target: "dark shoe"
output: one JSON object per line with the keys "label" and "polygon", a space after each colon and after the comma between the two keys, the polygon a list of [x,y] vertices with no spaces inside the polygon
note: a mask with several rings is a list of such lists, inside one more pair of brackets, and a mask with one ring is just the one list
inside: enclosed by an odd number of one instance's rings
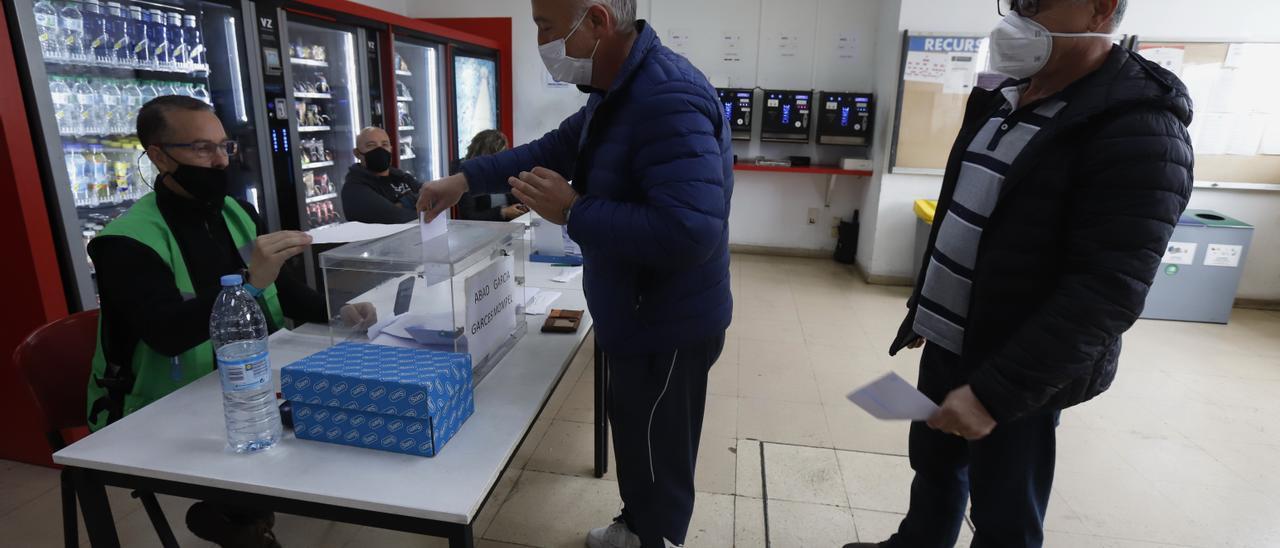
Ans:
{"label": "dark shoe", "polygon": [[880,548],[882,543],[869,543],[859,542],[857,543],[853,543],[845,544],[843,548]]}
{"label": "dark shoe", "polygon": [[186,515],[186,523],[189,530],[198,537],[226,548],[281,548],[272,531],[274,523],[274,514],[269,512],[256,512],[230,508],[209,502],[197,502],[191,506]]}

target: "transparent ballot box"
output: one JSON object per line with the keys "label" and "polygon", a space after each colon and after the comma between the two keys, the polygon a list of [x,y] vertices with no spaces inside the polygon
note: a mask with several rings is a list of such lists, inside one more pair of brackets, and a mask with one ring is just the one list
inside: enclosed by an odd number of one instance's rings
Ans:
{"label": "transparent ballot box", "polygon": [[[352,341],[471,354],[474,382],[478,384],[526,332],[524,279],[526,256],[525,224],[512,223],[450,221],[447,233],[424,242],[419,228],[412,228],[378,239],[351,243],[320,254],[333,343]],[[377,319],[371,324],[355,321],[352,309],[359,303],[368,303],[376,309]]]}

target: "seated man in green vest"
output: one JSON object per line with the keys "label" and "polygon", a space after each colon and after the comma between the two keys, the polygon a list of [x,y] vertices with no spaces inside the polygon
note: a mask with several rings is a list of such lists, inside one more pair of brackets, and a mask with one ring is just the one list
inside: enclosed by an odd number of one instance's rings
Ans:
{"label": "seated man in green vest", "polygon": [[[327,322],[328,316],[324,297],[287,272],[281,273],[286,261],[307,249],[312,238],[303,232],[285,231],[268,234],[252,205],[228,196],[227,166],[238,151],[209,104],[184,96],[161,96],[144,104],[137,117],[137,136],[159,173],[150,192],[91,241],[87,249],[96,269],[101,308],[99,335],[88,390],[89,428],[98,429],[215,370],[215,355],[209,339],[209,320],[222,275],[243,273],[246,289],[258,299],[272,331],[282,328],[286,316],[297,322]],[[187,515],[188,526],[199,536],[225,546],[278,546],[271,532],[272,516],[203,502],[195,504]],[[363,303],[343,311],[343,318],[372,322],[373,307]]]}

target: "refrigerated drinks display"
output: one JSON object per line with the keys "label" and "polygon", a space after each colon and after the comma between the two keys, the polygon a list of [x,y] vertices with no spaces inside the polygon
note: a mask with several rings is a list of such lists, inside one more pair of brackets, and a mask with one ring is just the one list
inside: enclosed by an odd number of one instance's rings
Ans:
{"label": "refrigerated drinks display", "polygon": [[14,46],[29,86],[28,110],[37,129],[36,144],[44,164],[45,184],[51,186],[55,224],[64,228],[59,238],[75,304],[84,309],[97,308],[92,266],[84,249],[89,240],[136,201],[151,191],[157,176],[134,132],[139,108],[147,101],[161,95],[185,95],[213,105],[230,138],[239,141],[241,157],[232,159],[230,193],[263,211],[261,158],[256,157],[257,141],[246,99],[249,87],[244,78],[240,2],[168,0],[164,3],[91,0],[16,2]]}
{"label": "refrigerated drinks display", "polygon": [[294,172],[300,174],[295,182],[305,201],[305,209],[299,221],[303,230],[344,221],[339,198],[342,181],[355,159],[352,152],[360,126],[361,114],[360,105],[361,95],[356,62],[355,37],[353,32],[293,21],[288,24],[288,53],[292,84],[293,109],[289,112],[296,130],[299,163]]}
{"label": "refrigerated drinks display", "polygon": [[443,177],[448,167],[444,148],[446,128],[443,123],[444,104],[442,99],[443,75],[440,64],[442,47],[437,45],[421,45],[397,39],[394,60],[395,74],[397,146],[401,169],[413,173],[419,180],[433,180]]}
{"label": "refrigerated drinks display", "polygon": [[494,59],[466,55],[461,53],[454,56],[454,79],[456,110],[457,156],[464,157],[467,147],[474,136],[479,132],[490,129],[499,129],[498,112],[498,86],[497,63]]}

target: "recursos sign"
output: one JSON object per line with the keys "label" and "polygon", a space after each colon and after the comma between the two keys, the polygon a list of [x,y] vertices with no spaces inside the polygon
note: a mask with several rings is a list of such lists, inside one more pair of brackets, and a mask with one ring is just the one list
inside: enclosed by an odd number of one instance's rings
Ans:
{"label": "recursos sign", "polygon": [[985,38],[946,36],[935,36],[933,37],[911,37],[909,45],[909,51],[940,52],[966,52],[977,53],[980,49],[981,45]]}

